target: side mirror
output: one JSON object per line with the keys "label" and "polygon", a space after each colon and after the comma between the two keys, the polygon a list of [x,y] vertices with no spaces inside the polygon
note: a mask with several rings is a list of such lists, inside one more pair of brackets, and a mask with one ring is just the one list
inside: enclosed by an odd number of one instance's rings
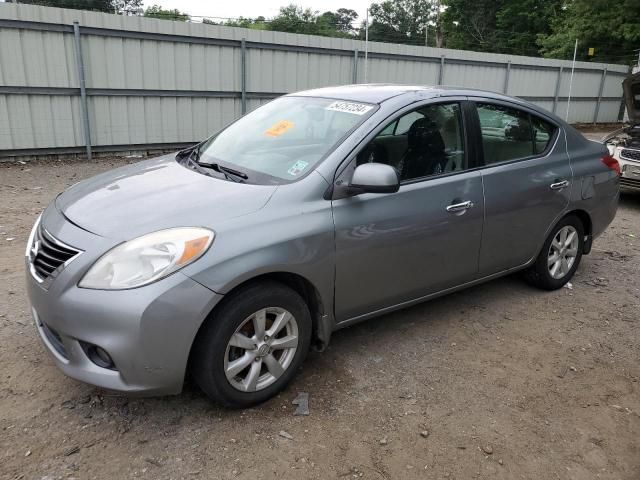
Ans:
{"label": "side mirror", "polygon": [[387,164],[377,163],[364,163],[355,169],[349,188],[354,193],[394,193],[398,191],[400,184],[398,175],[396,169]]}

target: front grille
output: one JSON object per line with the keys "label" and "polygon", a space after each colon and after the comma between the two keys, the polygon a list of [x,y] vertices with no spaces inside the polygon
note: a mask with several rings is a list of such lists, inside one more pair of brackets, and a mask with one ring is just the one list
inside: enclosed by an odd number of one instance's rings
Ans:
{"label": "front grille", "polygon": [[621,158],[630,160],[635,161],[640,161],[640,150],[624,149],[622,149],[620,153]]}
{"label": "front grille", "polygon": [[624,177],[620,177],[620,186],[623,187],[633,188],[636,189],[640,189],[640,179],[635,179]]}
{"label": "front grille", "polygon": [[41,280],[48,278],[54,271],[80,253],[80,251],[61,242],[53,237],[40,225],[36,231],[30,252],[30,260],[32,264],[34,272]]}

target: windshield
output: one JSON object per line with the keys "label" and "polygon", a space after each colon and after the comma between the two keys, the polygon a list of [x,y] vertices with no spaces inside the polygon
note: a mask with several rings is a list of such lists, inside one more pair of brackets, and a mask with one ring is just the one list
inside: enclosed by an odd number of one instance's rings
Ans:
{"label": "windshield", "polygon": [[218,164],[245,173],[250,183],[261,182],[256,177],[262,177],[270,183],[285,183],[293,181],[311,171],[320,160],[335,146],[338,141],[374,112],[374,105],[323,98],[303,97],[281,97],[255,110],[237,121],[201,146],[199,161],[205,164]]}

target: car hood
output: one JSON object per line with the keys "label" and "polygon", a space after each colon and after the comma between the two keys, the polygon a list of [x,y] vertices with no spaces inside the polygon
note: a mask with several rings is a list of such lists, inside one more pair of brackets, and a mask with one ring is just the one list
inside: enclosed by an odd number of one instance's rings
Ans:
{"label": "car hood", "polygon": [[632,123],[636,124],[640,123],[640,72],[638,72],[626,78],[623,82],[624,97],[629,118]]}
{"label": "car hood", "polygon": [[55,202],[57,208],[67,219],[81,228],[104,237],[126,240],[160,229],[184,226],[204,226],[215,230],[217,224],[225,220],[248,214],[260,209],[267,203],[277,186],[252,185],[219,179],[198,173],[179,164],[175,159],[175,153],[109,171],[76,184],[58,196]]}

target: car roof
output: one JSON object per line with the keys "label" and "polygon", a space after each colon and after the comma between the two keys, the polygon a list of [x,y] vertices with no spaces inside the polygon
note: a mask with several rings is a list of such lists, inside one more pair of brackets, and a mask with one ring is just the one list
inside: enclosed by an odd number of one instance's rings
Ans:
{"label": "car roof", "polygon": [[404,85],[394,84],[354,84],[348,85],[318,88],[289,94],[289,96],[302,96],[326,98],[349,101],[379,104],[394,97],[411,94],[418,95],[424,99],[440,97],[457,96],[482,97],[497,100],[502,100],[528,107],[534,110],[552,118],[558,122],[564,123],[560,118],[532,103],[517,97],[513,97],[500,93],[470,88],[450,86]]}
{"label": "car roof", "polygon": [[326,87],[292,93],[291,96],[302,96],[332,98],[343,100],[364,102],[369,103],[381,103],[391,98],[401,95],[411,93],[419,93],[424,98],[443,96],[462,95],[467,96],[480,96],[501,99],[509,99],[513,100],[513,98],[499,93],[468,88],[451,86],[406,85],[394,84],[354,84],[350,85]]}
{"label": "car roof", "polygon": [[333,98],[337,99],[377,104],[394,97],[407,93],[419,91],[429,92],[434,90],[434,96],[436,96],[435,92],[438,87],[388,84],[355,84],[349,85],[320,88],[293,93],[292,96],[303,96]]}

